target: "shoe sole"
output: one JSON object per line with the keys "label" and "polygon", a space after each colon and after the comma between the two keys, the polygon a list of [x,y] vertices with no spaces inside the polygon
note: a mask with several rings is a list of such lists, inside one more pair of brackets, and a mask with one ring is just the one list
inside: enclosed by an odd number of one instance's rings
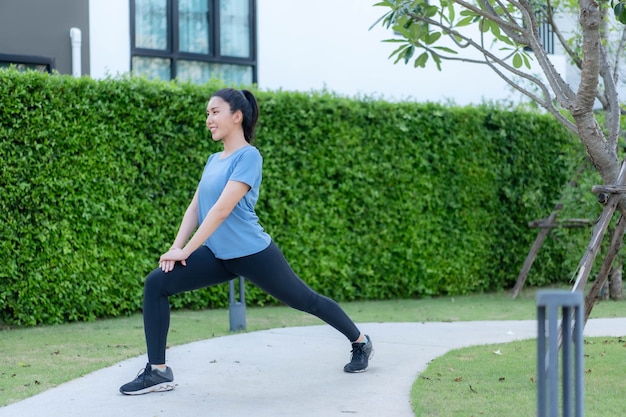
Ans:
{"label": "shoe sole", "polygon": [[141,390],[129,392],[119,391],[123,394],[128,395],[141,395],[154,392],[163,392],[172,390],[175,388],[175,384],[172,382],[166,382],[152,386],[146,388]]}

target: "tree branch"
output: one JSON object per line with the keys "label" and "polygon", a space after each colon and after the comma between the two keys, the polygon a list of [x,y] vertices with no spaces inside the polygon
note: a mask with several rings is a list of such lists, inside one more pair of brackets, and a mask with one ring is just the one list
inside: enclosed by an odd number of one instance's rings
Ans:
{"label": "tree branch", "polygon": [[552,9],[551,1],[547,0],[547,12],[548,22],[550,25],[554,34],[556,35],[561,45],[566,53],[574,63],[579,70],[582,66],[582,61],[580,57],[570,46],[567,40],[563,35],[559,28],[554,19],[554,15]]}
{"label": "tree branch", "polygon": [[514,3],[518,9],[522,12],[522,19],[524,23],[525,21],[525,26],[529,27],[532,31],[532,38],[537,39],[539,38],[539,34],[538,25],[536,19],[536,11],[531,3],[527,0],[520,0],[519,4]]}
{"label": "tree branch", "polygon": [[[515,23],[512,23],[508,21],[503,19],[495,12],[492,14],[483,9],[477,7],[473,5],[462,0],[452,0],[456,3],[463,7],[476,13],[477,14],[494,22],[510,36],[516,43],[520,44],[524,44],[524,38],[519,35],[518,32],[520,33],[525,31],[525,29]],[[511,33],[507,32],[511,30]]]}
{"label": "tree branch", "polygon": [[[535,101],[541,106],[551,113],[560,123],[573,132],[578,134],[577,127],[570,121],[563,117],[557,109],[552,105],[551,96],[548,89],[540,79],[515,68],[496,56],[482,45],[477,43],[470,38],[438,21],[418,15],[411,14],[411,18],[416,21],[428,24],[438,28],[457,43],[460,39],[481,53],[485,57],[485,61],[480,61],[472,60],[467,62],[486,64],[491,68],[508,84],[521,93]],[[545,98],[541,98],[513,82],[505,73],[500,70],[500,67],[510,73],[530,81],[541,89]],[[549,67],[556,73],[551,63],[549,63]],[[425,46],[421,45],[422,49]],[[462,60],[457,58],[456,60]]]}
{"label": "tree branch", "polygon": [[622,35],[616,52],[615,57],[613,64],[614,71],[613,78],[616,84],[618,80],[618,70],[621,57],[622,53],[626,48],[626,25],[622,30]]}
{"label": "tree branch", "polygon": [[[495,1],[502,9],[504,13],[510,21],[515,22],[517,22],[516,18],[512,15],[509,12],[506,5],[500,0],[495,0]],[[495,9],[494,12],[495,14]]]}
{"label": "tree branch", "polygon": [[617,150],[617,143],[620,131],[620,112],[619,105],[612,105],[612,103],[619,103],[617,90],[608,60],[608,57],[604,45],[600,44],[599,48],[600,56],[600,66],[599,73],[603,80],[607,102],[604,106],[606,113],[606,126],[608,130],[608,135],[607,139],[609,146],[613,147]]}
{"label": "tree branch", "polygon": [[497,23],[503,30],[507,35],[519,44],[523,44],[524,36],[518,33],[524,33],[525,29],[518,24],[513,16],[509,14],[504,5],[500,3],[500,5],[506,13],[505,14],[510,20],[510,22],[515,22],[508,25],[502,25],[499,21],[505,22],[509,21],[502,19],[489,2],[484,0],[479,0],[480,5],[488,12],[488,16],[483,16]]}
{"label": "tree branch", "polygon": [[[440,29],[448,36],[455,41],[460,39],[466,42],[467,46],[471,46],[478,51],[484,56],[489,58],[516,75],[524,76],[524,73],[507,64],[483,46],[484,45],[479,44],[472,39],[455,30],[432,19],[418,15],[411,14],[412,19],[434,26]],[[483,61],[479,61],[479,63],[483,63]]]}
{"label": "tree branch", "polygon": [[[548,58],[545,49],[538,39],[537,24],[531,3],[527,0],[522,0],[519,2],[512,0],[508,1],[519,9],[522,14],[527,27],[532,28],[532,33],[518,25],[514,25],[521,34],[515,42],[522,44],[529,45],[535,56],[559,102],[566,108],[571,106],[571,102],[575,97],[574,92],[557,72],[551,62]],[[502,19],[481,13],[481,15],[497,23],[503,20]],[[468,8],[467,3],[462,0],[453,0],[453,1]]]}
{"label": "tree branch", "polygon": [[537,40],[533,39],[531,41],[530,47],[534,54],[537,61],[548,81],[557,99],[563,107],[567,108],[571,105],[571,101],[575,98],[575,93],[556,70],[554,66],[547,56],[545,49],[539,44]]}
{"label": "tree branch", "polygon": [[513,82],[492,63],[486,61],[487,65],[503,79],[508,84],[521,93],[525,95],[545,109],[551,114],[564,126],[575,134],[579,133],[576,125],[566,118],[554,107],[547,87],[538,79],[523,72],[519,75],[523,78],[532,82],[540,88],[547,99],[543,100],[538,96],[523,88],[517,83]]}
{"label": "tree branch", "polygon": [[419,48],[420,47],[428,52],[433,55],[434,55],[443,60],[449,61],[453,61],[469,63],[476,64],[485,64],[485,61],[468,58],[464,58],[455,56],[449,56],[440,54],[439,52],[425,45],[419,44]]}

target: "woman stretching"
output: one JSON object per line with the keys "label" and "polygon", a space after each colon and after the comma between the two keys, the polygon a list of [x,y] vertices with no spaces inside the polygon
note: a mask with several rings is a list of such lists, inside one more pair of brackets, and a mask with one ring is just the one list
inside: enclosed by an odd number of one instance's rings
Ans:
{"label": "woman stretching", "polygon": [[148,363],[136,378],[119,389],[121,393],[131,395],[174,389],[172,369],[166,365],[165,351],[170,319],[169,296],[226,282],[238,276],[242,276],[290,307],[315,315],[342,333],[352,343],[351,360],[344,367],[345,372],[355,373],[366,371],[374,350],[369,336],[364,335],[336,302],[315,292],[295,274],[276,245],[260,225],[254,209],[258,198],[262,175],[262,158],[258,150],[251,145],[259,112],[256,97],[248,90],[222,89],[213,94],[208,103],[206,124],[214,140],[223,142],[223,151],[211,155],[206,164],[197,189],[184,215],[172,247],[160,257],[159,266],[147,276],[144,289],[143,310],[144,328],[147,347]]}

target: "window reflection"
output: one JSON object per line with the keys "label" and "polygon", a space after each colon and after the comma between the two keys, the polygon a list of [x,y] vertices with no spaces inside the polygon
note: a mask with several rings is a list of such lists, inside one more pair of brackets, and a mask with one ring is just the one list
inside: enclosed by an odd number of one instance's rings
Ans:
{"label": "window reflection", "polygon": [[220,46],[221,55],[237,57],[250,57],[250,13],[248,0],[230,0],[220,2],[220,35],[221,39]]}
{"label": "window reflection", "polygon": [[163,50],[167,50],[167,0],[137,0],[135,10],[135,47],[140,48]]}
{"label": "window reflection", "polygon": [[179,50],[187,52],[209,54],[209,22],[208,17],[209,9],[207,0],[179,0]]}
{"label": "window reflection", "polygon": [[177,60],[177,73],[179,79],[199,84],[205,83],[214,78],[222,80],[229,84],[238,85],[247,85],[252,84],[253,80],[252,72],[252,68],[248,66],[228,64],[220,64],[197,61],[185,60]]}
{"label": "window reflection", "polygon": [[50,72],[49,65],[45,64],[38,64],[20,63],[4,62],[0,61],[0,69],[7,68],[14,68],[21,72],[31,71],[44,72]]}
{"label": "window reflection", "polygon": [[170,69],[171,63],[170,59],[162,58],[156,58],[135,56],[132,60],[133,73],[144,76],[149,79],[156,79],[169,80],[171,77]]}

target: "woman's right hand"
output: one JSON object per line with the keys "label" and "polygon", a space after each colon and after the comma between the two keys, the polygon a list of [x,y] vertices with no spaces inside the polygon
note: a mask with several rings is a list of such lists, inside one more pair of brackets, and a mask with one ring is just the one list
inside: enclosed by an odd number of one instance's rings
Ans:
{"label": "woman's right hand", "polygon": [[173,247],[170,250],[161,256],[159,262],[159,266],[163,272],[167,273],[174,269],[176,262],[181,262],[182,266],[186,266],[186,260],[187,256],[184,255],[182,249]]}

